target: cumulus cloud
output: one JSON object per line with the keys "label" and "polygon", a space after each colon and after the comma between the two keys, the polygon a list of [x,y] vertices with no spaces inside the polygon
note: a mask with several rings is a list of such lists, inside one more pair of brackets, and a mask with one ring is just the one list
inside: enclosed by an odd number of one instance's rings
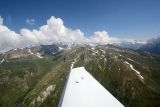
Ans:
{"label": "cumulus cloud", "polygon": [[86,38],[84,35],[84,33],[79,30],[81,29],[77,29],[73,30],[66,27],[65,27],[63,23],[64,23],[62,19],[58,18],[56,18],[52,16],[48,21],[47,19],[47,24],[42,26],[37,30],[35,29],[31,30],[24,28],[21,29],[19,34],[11,30],[3,24],[3,19],[1,18],[2,19],[2,23],[0,25],[0,51],[3,51],[8,50],[12,48],[18,48],[32,45],[49,44],[55,43],[58,42],[67,42],[65,43],[74,42],[84,42]]}
{"label": "cumulus cloud", "polygon": [[26,19],[26,24],[33,25],[35,25],[35,19]]}
{"label": "cumulus cloud", "polygon": [[94,35],[89,39],[93,42],[98,43],[105,43],[109,41],[110,39],[109,34],[108,36],[108,32],[104,31],[101,32],[99,31],[95,32]]}
{"label": "cumulus cloud", "polygon": [[[70,29],[64,26],[64,23],[62,19],[51,16],[51,18],[46,21],[48,22],[44,25],[39,27],[39,29],[35,29],[31,30],[24,28],[20,29],[20,33],[17,33],[11,30],[3,24],[3,19],[4,18],[0,17],[0,50],[1,52],[4,51],[14,48],[19,48],[34,45],[49,44],[58,43],[56,42],[73,43],[100,43],[104,44],[111,43],[119,42],[121,40],[119,39],[110,37],[106,31],[99,31],[95,32],[92,36],[88,37],[79,29],[74,29],[76,30]],[[30,23],[30,20],[28,20],[27,23]]]}

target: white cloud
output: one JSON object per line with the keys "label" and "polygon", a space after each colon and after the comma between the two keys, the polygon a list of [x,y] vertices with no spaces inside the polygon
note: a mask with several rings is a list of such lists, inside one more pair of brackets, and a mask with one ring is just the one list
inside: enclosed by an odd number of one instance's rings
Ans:
{"label": "white cloud", "polygon": [[35,25],[35,19],[26,19],[26,23],[30,25]]}
{"label": "white cloud", "polygon": [[110,39],[109,34],[108,36],[108,32],[104,31],[100,32],[101,31],[98,31],[94,33],[94,35],[90,38],[91,42],[100,43],[105,43],[109,41]]}
{"label": "white cloud", "polygon": [[108,33],[109,32],[103,31],[98,31],[93,33],[95,34],[89,38],[89,41],[93,43],[107,44],[121,43],[121,42],[125,40],[123,39],[116,38],[114,37],[110,37]]}
{"label": "white cloud", "polygon": [[0,15],[0,25],[3,25],[3,19]]}
{"label": "white cloud", "polygon": [[12,48],[16,48],[28,46],[37,44],[51,44],[57,42],[67,42],[65,43],[74,42],[84,42],[86,38],[84,35],[85,34],[78,29],[74,30],[65,27],[63,23],[62,19],[58,18],[56,18],[52,16],[48,21],[47,19],[47,24],[40,27],[39,30],[34,29],[32,30],[27,29],[25,28],[21,29],[19,34],[11,30],[7,27],[6,26],[1,24],[0,27],[0,51],[4,51],[8,50]]}
{"label": "white cloud", "polygon": [[5,26],[1,25],[0,26],[0,50],[6,50],[17,47],[19,44],[20,37],[19,34],[18,34],[13,31],[12,31]]}
{"label": "white cloud", "polygon": [[14,48],[26,47],[27,46],[45,44],[50,44],[58,42],[73,43],[81,42],[84,43],[104,43],[102,44],[110,43],[114,43],[122,41],[121,39],[114,38],[110,37],[106,31],[102,31],[102,32],[99,31],[95,32],[93,36],[88,37],[79,29],[77,29],[73,30],[66,27],[65,27],[63,23],[64,23],[62,19],[51,16],[51,17],[48,21],[47,19],[47,24],[42,26],[37,30],[35,29],[31,30],[24,28],[20,30],[20,33],[17,33],[11,30],[3,24],[3,18],[0,17],[0,50],[1,52],[4,51]]}

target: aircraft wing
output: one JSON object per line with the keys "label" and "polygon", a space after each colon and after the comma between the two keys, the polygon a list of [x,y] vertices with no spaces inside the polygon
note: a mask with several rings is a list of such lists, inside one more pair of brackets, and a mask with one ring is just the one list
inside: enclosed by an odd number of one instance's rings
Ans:
{"label": "aircraft wing", "polygon": [[59,103],[58,107],[124,107],[119,101],[104,88],[98,81],[94,79],[94,77],[87,72],[84,67],[79,67],[77,68],[71,69],[70,73],[69,74],[68,79],[66,83],[64,91],[61,97],[61,99]]}

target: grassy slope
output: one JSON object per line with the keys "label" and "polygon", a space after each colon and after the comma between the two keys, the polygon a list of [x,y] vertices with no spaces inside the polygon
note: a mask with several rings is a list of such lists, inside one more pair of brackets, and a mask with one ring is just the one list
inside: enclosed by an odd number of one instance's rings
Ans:
{"label": "grassy slope", "polygon": [[33,90],[28,93],[29,94],[25,97],[26,101],[25,99],[25,105],[26,107],[31,106],[33,105],[29,104],[39,96],[41,92],[46,89],[46,87],[52,84],[55,84],[56,86],[55,90],[51,94],[42,104],[36,104],[32,106],[36,107],[39,106],[44,107],[53,106],[51,107],[56,107],[58,103],[61,93],[62,90],[64,85],[65,79],[67,72],[65,71],[68,71],[68,67],[66,63],[65,64],[62,60],[60,61],[59,61],[57,65],[53,68],[51,72],[47,73],[36,85]]}
{"label": "grassy slope", "polygon": [[[42,80],[40,80],[47,76],[46,75],[58,67],[54,67],[61,61],[57,61],[61,59],[60,57],[58,58],[49,57],[46,59],[35,59],[29,60],[17,61],[5,62],[0,65],[0,71],[1,75],[0,76],[1,78],[6,77],[10,78],[5,82],[6,83],[0,84],[0,107],[11,107],[15,106],[19,104],[24,100],[25,96],[29,96],[27,95],[32,92],[35,88]],[[63,77],[65,73],[64,72],[61,74],[54,74],[58,76],[56,78],[60,77],[65,78]],[[51,79],[49,82],[53,82],[51,78],[52,77],[49,77],[45,80],[50,79]],[[25,85],[29,88],[26,89],[23,89]],[[57,83],[55,84],[59,84],[59,80],[57,78]],[[64,71],[65,67],[61,67],[64,69],[60,69]],[[45,84],[41,83],[43,84],[41,85],[47,85]],[[57,103],[56,101],[55,105]],[[32,77],[31,75],[32,72]],[[61,72],[60,70],[59,72]]]}
{"label": "grassy slope", "polygon": [[[88,47],[76,47],[70,51],[68,55],[66,55],[67,63],[64,63],[62,57],[58,56],[54,58],[48,55],[48,59],[40,59],[26,60],[18,62],[12,62],[4,63],[0,65],[0,77],[4,77],[8,76],[10,81],[5,84],[1,84],[0,87],[0,103],[2,107],[11,107],[15,106],[20,107],[50,107],[48,106],[56,107],[58,103],[64,84],[66,75],[69,68],[69,64],[76,58],[78,60],[74,67],[83,66],[109,91],[120,101],[127,107],[158,107],[160,104],[160,92],[159,94],[160,86],[160,80],[159,78],[160,74],[160,70],[159,63],[160,59],[154,57],[154,59],[144,55],[137,55],[129,53],[123,53],[117,52],[111,49],[106,49],[106,53],[105,56],[107,60],[105,63],[103,59],[99,59],[102,53],[99,53],[99,56],[93,56],[89,50],[88,52]],[[37,99],[41,92],[43,92],[46,88],[52,84],[57,85],[55,89],[51,94],[43,103],[35,103],[34,105],[30,105],[32,101]],[[17,82],[15,77],[19,77],[20,79],[24,80],[24,76],[27,74],[26,71],[30,73],[32,72],[35,76],[30,76],[25,79],[29,87],[27,90],[23,90],[23,85],[18,85],[22,82]],[[142,82],[129,67],[127,67],[124,61],[131,63],[137,70],[139,70],[145,79],[145,82]],[[128,60],[127,57],[135,60],[135,62]],[[114,57],[116,54],[118,57],[116,60]],[[118,54],[122,54],[122,57],[118,56]],[[108,53],[114,53],[111,55]],[[2,72],[5,72],[5,74],[1,73]]]}

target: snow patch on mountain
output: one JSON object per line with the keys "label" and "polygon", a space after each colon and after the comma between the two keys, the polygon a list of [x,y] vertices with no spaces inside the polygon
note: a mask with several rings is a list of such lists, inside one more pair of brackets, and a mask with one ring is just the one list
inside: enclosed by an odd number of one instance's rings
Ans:
{"label": "snow patch on mountain", "polygon": [[71,63],[71,68],[70,66],[71,70],[74,66],[74,65],[77,61],[77,59],[73,59],[75,60]]}
{"label": "snow patch on mountain", "polygon": [[5,60],[6,59],[2,59],[0,62],[1,65]]}
{"label": "snow patch on mountain", "polygon": [[99,50],[102,51],[103,54],[105,54],[105,51],[102,49]]}
{"label": "snow patch on mountain", "polygon": [[129,60],[133,62],[135,61],[130,58],[126,58]]}
{"label": "snow patch on mountain", "polygon": [[35,55],[39,58],[43,58],[40,53],[38,53]]}
{"label": "snow patch on mountain", "polygon": [[96,49],[92,47],[91,49],[93,50]]}
{"label": "snow patch on mountain", "polygon": [[28,52],[32,55],[34,54],[29,48]]}
{"label": "snow patch on mountain", "polygon": [[58,47],[60,51],[64,49],[65,48],[59,47]]}
{"label": "snow patch on mountain", "polygon": [[126,61],[124,62],[129,65],[132,70],[136,72],[138,76],[142,79],[144,79],[144,78],[140,73],[139,71],[134,68],[132,64],[131,64]]}
{"label": "snow patch on mountain", "polygon": [[95,53],[92,53],[93,56],[95,56]]}

